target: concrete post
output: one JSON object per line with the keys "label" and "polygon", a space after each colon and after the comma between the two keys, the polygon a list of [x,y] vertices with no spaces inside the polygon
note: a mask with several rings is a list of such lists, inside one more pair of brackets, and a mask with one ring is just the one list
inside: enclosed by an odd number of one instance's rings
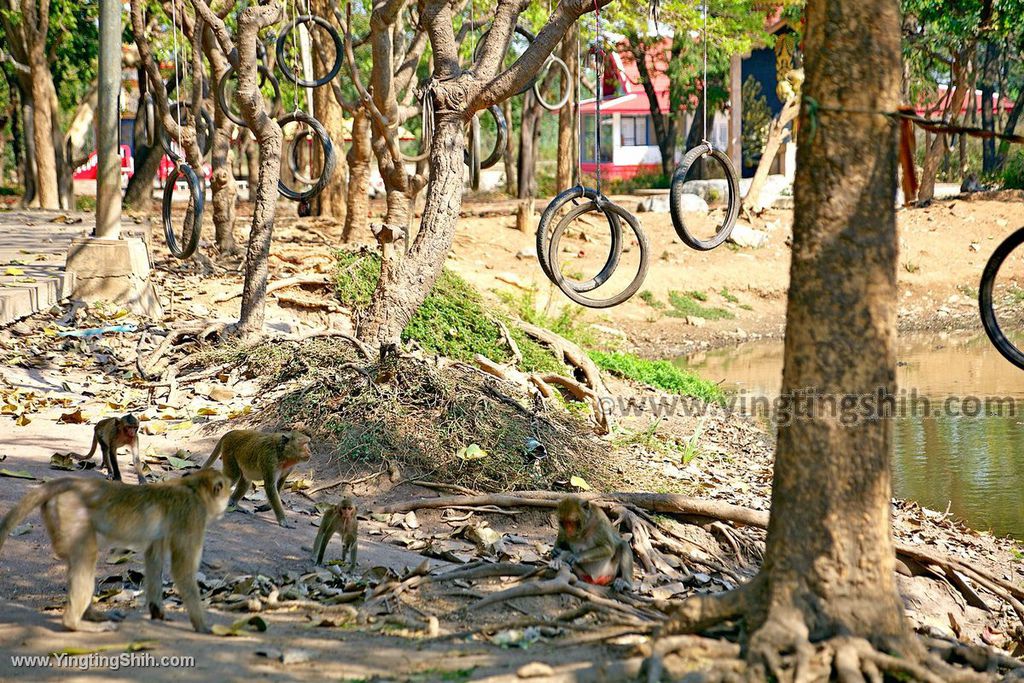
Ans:
{"label": "concrete post", "polygon": [[121,61],[122,5],[120,0],[100,0],[99,15],[99,28],[97,137],[97,170],[96,237],[116,240],[120,234],[121,210],[121,164],[119,142],[120,114],[119,106],[122,66]]}
{"label": "concrete post", "polygon": [[162,316],[161,306],[150,278],[150,259],[146,242],[136,237],[121,236],[122,199],[121,194],[121,167],[119,137],[120,121],[119,100],[122,70],[121,56],[122,0],[100,0],[99,17],[98,103],[96,120],[97,158],[97,200],[95,236],[75,239],[68,248],[62,296],[77,300],[112,302],[126,306],[138,314],[154,318]]}

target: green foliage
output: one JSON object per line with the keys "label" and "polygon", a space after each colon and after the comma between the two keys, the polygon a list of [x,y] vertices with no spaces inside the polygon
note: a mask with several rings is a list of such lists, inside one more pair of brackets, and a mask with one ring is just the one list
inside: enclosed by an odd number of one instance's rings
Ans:
{"label": "green foliage", "polygon": [[1024,189],[1024,150],[1018,149],[1014,149],[1007,158],[1003,168],[1001,178],[1003,187],[1009,189]]}
{"label": "green foliage", "polygon": [[544,312],[537,310],[535,294],[531,292],[516,295],[506,291],[496,291],[497,296],[521,319],[534,325],[548,329],[583,347],[597,346],[598,342],[594,334],[586,323],[581,320],[584,310],[578,307],[562,307],[555,316],[551,316]]}
{"label": "green foliage", "polygon": [[762,153],[772,119],[772,115],[760,83],[751,74],[742,85],[742,152],[744,165],[753,166],[760,157]]}
{"label": "green foliage", "polygon": [[727,301],[734,304],[739,302],[739,298],[729,292],[727,288],[723,287],[719,294]]}
{"label": "green foliage", "polygon": [[690,396],[710,402],[717,402],[723,399],[723,392],[716,384],[680,368],[665,360],[647,360],[630,353],[593,351],[588,352],[598,367],[615,375],[629,379],[679,395]]}
{"label": "green foliage", "polygon": [[658,310],[662,310],[665,308],[665,304],[656,298],[652,292],[648,290],[642,290],[639,294],[640,299],[653,308]]}
{"label": "green foliage", "polygon": [[606,192],[610,194],[632,194],[639,189],[668,189],[671,184],[671,176],[658,172],[653,173],[639,173],[631,178],[616,179],[604,182],[607,188]]}
{"label": "green foliage", "polygon": [[694,296],[698,292],[681,293],[671,290],[668,295],[671,308],[668,312],[668,316],[684,318],[688,316],[697,316],[709,320],[730,319],[734,317],[732,313],[722,308],[704,306],[700,302],[706,300],[706,294],[702,300]]}

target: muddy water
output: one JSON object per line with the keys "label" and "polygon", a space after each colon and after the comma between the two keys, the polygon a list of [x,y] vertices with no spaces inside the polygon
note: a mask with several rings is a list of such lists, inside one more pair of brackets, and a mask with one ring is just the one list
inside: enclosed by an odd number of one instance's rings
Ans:
{"label": "muddy water", "polygon": [[[984,336],[933,336],[901,338],[898,346],[897,393],[907,399],[894,422],[893,466],[895,494],[941,512],[947,509],[975,528],[1024,539],[1024,373],[1003,360]],[[781,342],[751,342],[740,346],[691,356],[678,362],[708,379],[719,381],[734,399],[748,399],[735,403],[737,409],[750,413],[762,413],[764,403],[757,407],[751,397],[777,398],[781,383],[783,348]],[[1016,399],[1016,416],[1000,401],[989,398],[987,411],[984,407],[988,397]]]}

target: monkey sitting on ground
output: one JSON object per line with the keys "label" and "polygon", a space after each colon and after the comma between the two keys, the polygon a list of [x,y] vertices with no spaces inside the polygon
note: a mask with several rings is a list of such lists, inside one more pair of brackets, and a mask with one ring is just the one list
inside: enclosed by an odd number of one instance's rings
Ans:
{"label": "monkey sitting on ground", "polygon": [[68,567],[68,601],[61,621],[68,630],[97,632],[114,629],[113,623],[83,625],[82,618],[95,619],[91,604],[94,590],[99,536],[112,543],[145,551],[145,599],[152,619],[164,619],[163,598],[163,567],[166,555],[170,554],[172,576],[178,593],[187,609],[192,626],[198,632],[209,633],[196,579],[208,523],[222,515],[227,505],[230,483],[222,473],[209,469],[177,479],[140,486],[98,479],[64,478],[52,480],[30,491],[0,522],[0,548],[13,529],[35,508],[41,506],[42,516],[55,553]]}
{"label": "monkey sitting on ground", "polygon": [[309,443],[310,437],[297,431],[266,433],[254,430],[233,430],[222,436],[203,468],[210,468],[219,456],[224,460],[223,471],[232,482],[237,482],[229,503],[229,507],[246,513],[250,512],[238,507],[238,503],[254,481],[262,481],[270,504],[281,527],[295,528],[286,520],[279,493],[292,470],[298,463],[307,461],[310,457]]}
{"label": "monkey sitting on ground", "polygon": [[318,533],[313,548],[313,556],[315,564],[322,564],[326,547],[335,534],[340,535],[343,543],[341,556],[344,560],[347,554],[349,561],[349,566],[352,571],[356,568],[358,533],[357,511],[351,500],[346,497],[339,503],[325,512],[321,520]]}
{"label": "monkey sitting on ground", "polygon": [[559,502],[557,509],[559,531],[552,555],[555,560],[568,563],[576,575],[585,582],[602,586],[612,584],[615,590],[633,589],[633,557],[629,543],[620,536],[602,510],[588,501],[574,496],[568,496]]}
{"label": "monkey sitting on ground", "polygon": [[131,446],[132,450],[133,463],[140,483],[146,483],[147,479],[143,472],[139,456],[138,432],[139,428],[139,421],[135,416],[129,413],[121,417],[112,417],[101,420],[95,426],[93,439],[90,451],[84,456],[72,456],[79,460],[92,459],[98,444],[101,450],[102,458],[101,468],[106,470],[108,479],[118,481],[122,480],[117,460],[117,450],[123,446]]}

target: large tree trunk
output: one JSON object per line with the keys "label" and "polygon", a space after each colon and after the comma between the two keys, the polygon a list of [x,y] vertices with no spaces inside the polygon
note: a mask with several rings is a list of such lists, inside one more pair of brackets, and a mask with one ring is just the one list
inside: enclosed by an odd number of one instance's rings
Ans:
{"label": "large tree trunk", "polygon": [[[157,140],[152,148],[137,143],[135,149],[135,166],[134,173],[128,183],[124,197],[124,205],[135,211],[146,212],[151,211],[153,196],[153,184],[158,172],[163,150]],[[162,130],[158,117],[156,117],[157,137]]]}
{"label": "large tree trunk", "polygon": [[29,65],[31,69],[31,94],[33,105],[33,140],[35,153],[37,190],[40,208],[47,209],[60,209],[60,203],[56,158],[52,124],[53,119],[52,102],[47,84],[52,84],[46,53],[44,36],[43,42],[38,45],[32,45],[29,52]]}
{"label": "large tree trunk", "polygon": [[[631,40],[634,44],[633,53],[643,88],[647,97],[658,146],[660,151],[662,173],[665,177],[669,177],[673,171],[676,145],[675,120],[671,113],[665,114],[661,112],[647,61],[647,49],[659,49],[660,42],[656,42],[655,48],[648,48],[641,44],[638,37],[633,36]],[[671,51],[666,60],[666,64],[672,60]]]}
{"label": "large tree trunk", "polygon": [[788,101],[778,115],[771,122],[759,162],[747,192],[743,199],[744,208],[755,213],[760,213],[766,208],[761,201],[762,191],[770,173],[771,167],[778,152],[789,133],[786,127],[799,115],[799,97]]}
{"label": "large tree trunk", "polygon": [[[686,601],[680,610],[680,622],[691,627],[730,616],[746,616],[750,661],[763,679],[782,675],[773,664],[784,654],[800,660],[815,643],[836,637],[863,638],[876,647],[904,656],[917,654],[895,585],[895,555],[889,516],[891,419],[872,419],[862,411],[881,392],[891,396],[895,390],[895,335],[897,242],[894,203],[897,163],[896,127],[884,116],[856,113],[892,111],[899,104],[900,60],[899,8],[895,0],[809,0],[805,41],[806,95],[821,104],[815,124],[802,120],[801,130],[817,129],[800,141],[796,174],[794,232],[787,316],[782,396],[765,561],[758,576],[744,589],[726,596]],[[849,200],[836,201],[838,187]]]}
{"label": "large tree trunk", "polygon": [[575,24],[567,33],[560,46],[560,57],[567,66],[570,74],[566,86],[571,88],[569,102],[559,110],[556,180],[556,194],[572,187],[579,149],[576,120],[578,67],[577,39],[578,28]]}
{"label": "large tree trunk", "polygon": [[435,110],[435,126],[430,152],[431,173],[426,190],[426,201],[419,231],[406,257],[399,260],[385,260],[382,265],[380,284],[368,309],[360,321],[359,338],[382,346],[399,343],[401,334],[440,274],[454,237],[455,226],[461,207],[464,173],[465,124],[461,112]]}
{"label": "large tree trunk", "polygon": [[[995,114],[993,104],[993,99],[997,91],[996,84],[997,77],[996,70],[999,54],[998,46],[993,41],[987,41],[985,45],[985,54],[983,68],[981,74],[981,81],[979,85],[981,93],[981,120],[982,128],[987,131],[995,132]],[[996,152],[996,142],[994,138],[984,138],[982,142],[983,156],[983,172],[987,174],[995,170],[997,161]]]}
{"label": "large tree trunk", "polygon": [[[344,153],[344,134],[343,111],[331,87],[321,87],[313,90],[314,109],[317,117],[333,142],[338,162],[330,182],[314,200],[312,206],[315,215],[330,217],[343,224],[346,219],[347,172]],[[336,5],[328,0],[312,0],[311,6],[313,13],[319,16],[330,17]],[[312,49],[314,74],[319,77],[326,73],[330,67],[321,58],[320,50]],[[315,154],[313,164],[314,168],[322,168],[323,156],[320,145],[313,145]],[[333,53],[325,55],[330,59],[334,57]]]}
{"label": "large tree trunk", "polygon": [[533,91],[529,90],[523,98],[522,120],[519,139],[519,150],[517,162],[517,198],[522,199],[536,196],[536,154],[541,116],[546,110],[538,103]]}
{"label": "large tree trunk", "polygon": [[[1024,108],[1024,87],[1019,92],[1019,93],[1009,114],[1003,132],[1008,135],[1013,135]],[[1005,162],[1009,149],[1010,142],[1005,140],[1000,143],[998,150],[997,168],[1002,168]]]}
{"label": "large tree trunk", "polygon": [[36,157],[34,141],[34,117],[31,99],[26,90],[21,90],[21,111],[23,151],[20,171],[24,186],[24,193],[22,197],[22,205],[26,207],[38,206],[36,163]]}
{"label": "large tree trunk", "polygon": [[355,114],[352,127],[352,143],[346,155],[348,166],[347,209],[342,236],[342,242],[349,242],[355,237],[362,240],[368,236],[370,165],[372,151],[371,146],[369,117],[364,108],[359,108]]}

